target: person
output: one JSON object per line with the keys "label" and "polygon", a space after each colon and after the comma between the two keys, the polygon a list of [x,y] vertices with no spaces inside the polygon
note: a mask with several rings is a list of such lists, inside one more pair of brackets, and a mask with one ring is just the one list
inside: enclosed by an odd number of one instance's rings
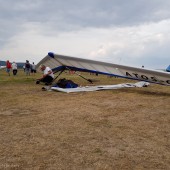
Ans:
{"label": "person", "polygon": [[17,65],[14,61],[12,64],[13,75],[15,76],[17,73]]}
{"label": "person", "polygon": [[8,59],[6,62],[6,71],[10,77],[11,64]]}
{"label": "person", "polygon": [[30,64],[28,60],[26,60],[25,67],[25,72],[27,76],[29,75],[30,76],[31,65]]}
{"label": "person", "polygon": [[35,66],[34,61],[31,66],[31,72],[34,76],[36,72],[36,70]]}
{"label": "person", "polygon": [[40,70],[43,71],[43,77],[39,79],[37,79],[36,84],[39,84],[41,82],[46,83],[44,84],[48,85],[52,84],[53,79],[54,81],[54,76],[53,72],[50,67],[48,67],[44,65],[40,65]]}

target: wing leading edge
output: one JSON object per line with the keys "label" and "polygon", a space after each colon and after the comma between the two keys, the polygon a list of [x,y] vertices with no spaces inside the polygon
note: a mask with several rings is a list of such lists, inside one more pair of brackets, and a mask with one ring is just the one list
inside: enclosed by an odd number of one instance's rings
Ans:
{"label": "wing leading edge", "polygon": [[159,71],[133,67],[103,62],[85,59],[72,57],[61,55],[55,54],[50,52],[50,53],[37,64],[37,68],[42,64],[46,65],[50,67],[51,67],[54,72],[57,72],[64,69],[77,71],[95,73],[102,74],[106,75],[115,76],[123,78],[132,79],[141,81],[145,81],[158,84],[170,86],[170,73],[168,72],[163,72]]}

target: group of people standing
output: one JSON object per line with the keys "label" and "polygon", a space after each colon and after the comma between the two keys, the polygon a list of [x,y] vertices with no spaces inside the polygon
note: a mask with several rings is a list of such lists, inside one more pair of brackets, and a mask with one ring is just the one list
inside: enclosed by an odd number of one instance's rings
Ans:
{"label": "group of people standing", "polygon": [[[31,72],[33,75],[36,73],[36,67],[35,69],[36,65],[35,66],[34,61],[31,65],[27,59],[26,62],[23,67],[24,68],[24,72],[25,72],[27,76],[30,75]],[[6,71],[10,77],[10,72],[12,68],[13,75],[16,76],[18,71],[18,67],[16,62],[13,62],[12,65],[8,59],[6,62]]]}
{"label": "group of people standing", "polygon": [[24,66],[23,67],[25,72],[27,76],[30,76],[30,72],[31,73],[34,75],[36,72],[36,64],[35,66],[34,61],[31,65],[27,59],[26,62]]}
{"label": "group of people standing", "polygon": [[[42,72],[43,72],[43,76],[41,78],[37,79],[36,84],[39,84],[41,82],[45,83],[47,85],[53,84],[52,83],[54,79],[54,75],[53,72],[50,67],[48,67],[44,65],[40,65],[40,67],[39,67]],[[32,72],[33,76],[36,72],[36,64],[35,66],[34,61],[31,65],[27,59],[25,63],[23,66],[24,71],[27,76],[29,76]],[[12,64],[8,61],[10,60],[7,60],[6,65],[6,71],[10,77],[10,70],[12,69],[14,77],[16,74],[17,76],[18,67],[16,62],[13,62]]]}

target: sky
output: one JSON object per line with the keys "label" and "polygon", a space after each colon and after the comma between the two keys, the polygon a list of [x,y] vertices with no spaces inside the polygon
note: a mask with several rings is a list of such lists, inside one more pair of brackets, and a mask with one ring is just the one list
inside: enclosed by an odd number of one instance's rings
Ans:
{"label": "sky", "polygon": [[0,0],[0,60],[7,60],[19,62],[25,62],[25,60],[37,63],[49,53],[47,52],[53,52],[57,54],[102,61],[112,63],[131,66],[140,67],[143,65],[147,68],[152,68],[157,69],[166,68],[170,63],[170,0],[83,0],[23,0]]}

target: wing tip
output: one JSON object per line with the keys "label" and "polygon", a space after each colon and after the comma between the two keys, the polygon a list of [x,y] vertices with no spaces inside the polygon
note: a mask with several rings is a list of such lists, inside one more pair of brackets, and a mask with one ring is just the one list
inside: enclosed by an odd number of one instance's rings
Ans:
{"label": "wing tip", "polygon": [[54,53],[52,52],[48,52],[48,55],[52,58],[54,58]]}

